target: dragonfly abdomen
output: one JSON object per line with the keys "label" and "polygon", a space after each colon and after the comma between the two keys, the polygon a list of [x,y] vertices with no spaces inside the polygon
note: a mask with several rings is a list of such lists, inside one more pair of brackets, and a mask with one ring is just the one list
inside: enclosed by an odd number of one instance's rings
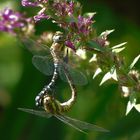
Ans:
{"label": "dragonfly abdomen", "polygon": [[46,87],[46,91],[47,89],[50,90],[54,87],[54,86],[58,77],[58,73],[57,68],[58,70],[58,64],[56,63],[54,63],[54,69],[53,76],[50,83],[44,87]]}
{"label": "dragonfly abdomen", "polygon": [[66,77],[68,81],[69,85],[71,89],[71,98],[67,101],[63,103],[61,103],[61,107],[63,112],[69,111],[69,110],[76,101],[77,93],[77,91],[75,85],[74,85],[70,75],[68,71],[67,72],[67,68],[63,69],[65,70]]}
{"label": "dragonfly abdomen", "polygon": [[58,77],[58,71],[57,73],[58,65],[57,63],[54,63],[54,71],[53,76],[50,83],[43,88],[41,92],[37,95],[35,99],[36,103],[36,106],[41,106],[42,104],[42,99],[44,95],[48,95],[47,94],[52,92],[52,88],[53,89],[55,84]]}

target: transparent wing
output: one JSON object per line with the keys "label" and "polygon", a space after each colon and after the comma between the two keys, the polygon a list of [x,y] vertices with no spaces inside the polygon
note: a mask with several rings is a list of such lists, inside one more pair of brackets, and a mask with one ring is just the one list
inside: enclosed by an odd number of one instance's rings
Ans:
{"label": "transparent wing", "polygon": [[52,75],[53,73],[54,68],[52,60],[52,58],[49,47],[47,47],[47,46],[36,42],[35,40],[24,37],[25,38],[21,38],[21,40],[25,47],[32,53],[33,53],[34,57],[33,55],[32,61],[33,65],[41,72],[46,75]]}
{"label": "transparent wing", "polygon": [[[52,61],[52,56],[50,54],[50,49],[45,45],[38,43],[32,39],[31,39],[24,37],[25,38],[21,38],[21,40],[26,48],[31,52],[35,55],[34,56],[32,60],[33,64],[38,70],[46,75],[52,75],[53,73],[54,67]],[[59,69],[59,73],[61,78],[63,81],[68,82],[66,76],[65,77],[65,72],[64,67],[66,68],[73,82],[73,84],[78,85],[84,85],[88,83],[87,80],[86,76],[82,73],[72,68],[67,64],[63,62],[62,61],[62,65],[60,65]]]}
{"label": "transparent wing", "polygon": [[[74,69],[64,62],[61,62],[58,69],[60,77],[63,81],[68,82],[67,78],[65,74],[66,73],[64,72],[69,73],[70,76],[72,80],[73,84],[78,85],[86,85],[88,83],[87,78],[83,73],[79,71]],[[33,65],[41,72],[46,75],[53,75],[54,70],[54,66],[53,61],[50,57],[46,56],[41,56],[35,55],[34,57],[33,55],[32,61]],[[66,68],[66,72],[65,70]]]}
{"label": "transparent wing", "polygon": [[61,115],[55,115],[56,119],[57,118],[66,124],[76,129],[81,132],[86,133],[92,131],[109,132],[109,130],[103,128],[89,123],[74,119],[67,116]]}
{"label": "transparent wing", "polygon": [[41,72],[46,75],[53,75],[54,67],[52,59],[48,58],[50,57],[44,56],[39,56],[35,55],[34,57],[33,55],[32,61],[33,65]]}
{"label": "transparent wing", "polygon": [[63,62],[62,66],[61,64],[60,66],[58,70],[59,70],[59,74],[62,80],[66,82],[68,82],[66,75],[68,73],[69,74],[71,79],[72,79],[73,84],[78,85],[86,85],[88,82],[87,77],[81,72],[71,67],[67,64]]}
{"label": "transparent wing", "polygon": [[51,114],[46,112],[47,111],[42,111],[30,109],[24,108],[18,108],[18,110],[20,110],[34,115],[41,116],[41,117],[50,118],[52,115]]}
{"label": "transparent wing", "polygon": [[24,37],[19,39],[21,40],[21,41],[27,50],[29,50],[32,54],[36,55],[47,56],[45,55],[50,55],[50,51],[49,47],[48,47],[45,45],[41,44],[34,40],[29,38]]}

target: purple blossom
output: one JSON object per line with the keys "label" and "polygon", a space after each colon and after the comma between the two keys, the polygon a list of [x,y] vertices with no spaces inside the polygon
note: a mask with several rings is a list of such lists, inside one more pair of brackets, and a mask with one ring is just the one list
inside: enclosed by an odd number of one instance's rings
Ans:
{"label": "purple blossom", "polygon": [[71,29],[75,32],[79,34],[82,34],[86,36],[89,35],[90,31],[91,31],[92,27],[91,27],[93,22],[92,19],[92,17],[83,17],[80,15],[79,14],[77,21],[78,22],[71,22],[69,25]]}
{"label": "purple blossom", "polygon": [[42,19],[47,19],[51,16],[46,14],[46,10],[49,8],[53,8],[51,9],[54,10],[54,14],[59,17],[62,18],[68,16],[72,16],[74,9],[74,2],[72,1],[68,2],[64,1],[58,1],[58,0],[53,2],[53,3],[49,5],[49,7],[47,7],[48,5],[47,4],[48,0],[33,0],[35,1],[27,0],[23,0],[21,1],[23,6],[27,6],[28,8],[28,6],[33,7],[39,7],[41,8],[37,15],[34,16],[34,19],[36,22]]}
{"label": "purple blossom", "polygon": [[13,10],[6,8],[5,10],[0,12],[0,31],[9,32],[14,33],[14,30],[18,28],[21,28],[25,26],[25,20],[23,16],[24,15],[22,15],[18,12],[14,12]]}
{"label": "purple blossom", "polygon": [[31,2],[28,0],[22,0],[21,2],[22,6],[29,6],[34,7],[38,6],[39,3],[37,2]]}
{"label": "purple blossom", "polygon": [[42,19],[49,19],[49,16],[48,16],[43,13],[41,13],[35,16],[34,17],[35,22],[37,22],[41,20]]}
{"label": "purple blossom", "polygon": [[45,4],[49,1],[47,0],[37,0],[34,2],[29,1],[31,0],[22,0],[22,4],[23,6],[27,6],[28,8],[28,6],[35,7],[41,7],[41,9],[38,13],[38,14],[34,16],[34,18],[35,22],[40,21],[42,19],[48,19],[49,17],[49,16],[45,14],[46,8],[43,4]]}
{"label": "purple blossom", "polygon": [[76,51],[76,49],[73,43],[69,40],[67,40],[66,42],[65,40],[65,45],[72,49],[72,50]]}
{"label": "purple blossom", "polygon": [[91,26],[93,22],[91,17],[86,18],[79,15],[78,17],[78,21],[77,25],[78,31],[79,33],[83,33],[84,35],[88,35],[90,31],[91,27]]}
{"label": "purple blossom", "polygon": [[74,2],[70,1],[72,2],[54,2],[53,6],[55,9],[57,13],[57,15],[62,16],[68,16],[66,15],[71,16],[73,14],[74,8]]}
{"label": "purple blossom", "polygon": [[45,14],[46,8],[42,8],[38,13],[35,17],[34,15],[34,18],[35,22],[40,21],[42,19],[49,19],[49,16]]}
{"label": "purple blossom", "polygon": [[44,4],[48,2],[48,0],[37,0],[34,2],[29,1],[31,0],[22,0],[21,2],[23,6],[32,7],[37,7],[41,5],[39,4]]}

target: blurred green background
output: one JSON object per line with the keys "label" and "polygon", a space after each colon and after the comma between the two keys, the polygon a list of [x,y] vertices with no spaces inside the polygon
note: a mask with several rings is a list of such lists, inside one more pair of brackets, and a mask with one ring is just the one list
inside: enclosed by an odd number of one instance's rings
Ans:
{"label": "blurred green background", "polygon": [[[112,131],[109,134],[94,132],[87,135],[81,133],[66,125],[54,118],[46,119],[34,116],[17,110],[18,107],[34,108],[35,106],[34,99],[37,94],[42,88],[52,77],[46,77],[34,68],[31,62],[32,55],[13,37],[5,33],[0,33],[0,139],[3,140],[140,140],[140,114],[134,109],[125,117],[125,111],[128,99],[123,99],[120,92],[119,92],[117,84],[109,82],[100,87],[98,85],[101,79],[100,75],[94,80],[90,77],[88,86],[78,87],[78,97],[77,102],[72,109],[67,115],[82,120],[99,125]],[[133,0],[115,1],[109,0],[88,0],[84,1],[80,1],[83,5],[83,12],[98,12],[95,18],[96,22],[95,24],[98,34],[107,29],[115,29],[115,32],[108,37],[112,46],[127,41],[128,43],[126,49],[120,54],[126,58],[127,64],[130,64],[134,57],[140,53],[140,23],[139,0]],[[10,6],[17,10],[27,12],[29,16],[34,15],[34,10],[31,8],[23,8],[20,3],[20,1],[6,0],[0,0],[0,9]],[[68,87],[61,80],[56,88],[59,90],[59,98],[65,99],[70,97],[70,91],[68,91]],[[37,23],[37,31],[41,32],[44,30],[51,30],[55,31],[59,29],[55,25],[48,21]],[[140,62],[135,66],[140,70]]]}

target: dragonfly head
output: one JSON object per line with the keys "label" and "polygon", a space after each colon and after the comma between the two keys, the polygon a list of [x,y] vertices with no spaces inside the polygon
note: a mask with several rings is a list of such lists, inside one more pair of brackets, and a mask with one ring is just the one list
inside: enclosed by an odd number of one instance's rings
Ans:
{"label": "dragonfly head", "polygon": [[52,95],[45,95],[43,101],[43,106],[46,111],[51,113],[54,114],[57,112],[59,112],[59,107],[58,109],[59,104],[58,103]]}
{"label": "dragonfly head", "polygon": [[50,95],[48,94],[44,96],[43,95],[41,96],[36,96],[35,100],[36,104],[36,106],[41,107],[44,105],[42,104],[49,105],[51,103],[53,103],[51,102],[55,99]]}
{"label": "dragonfly head", "polygon": [[53,102],[54,98],[53,96],[47,94],[47,95],[44,96],[43,101],[44,104],[47,105],[51,104]]}
{"label": "dragonfly head", "polygon": [[54,34],[53,38],[53,42],[56,43],[61,43],[65,41],[65,39],[63,33],[59,31],[58,31]]}

